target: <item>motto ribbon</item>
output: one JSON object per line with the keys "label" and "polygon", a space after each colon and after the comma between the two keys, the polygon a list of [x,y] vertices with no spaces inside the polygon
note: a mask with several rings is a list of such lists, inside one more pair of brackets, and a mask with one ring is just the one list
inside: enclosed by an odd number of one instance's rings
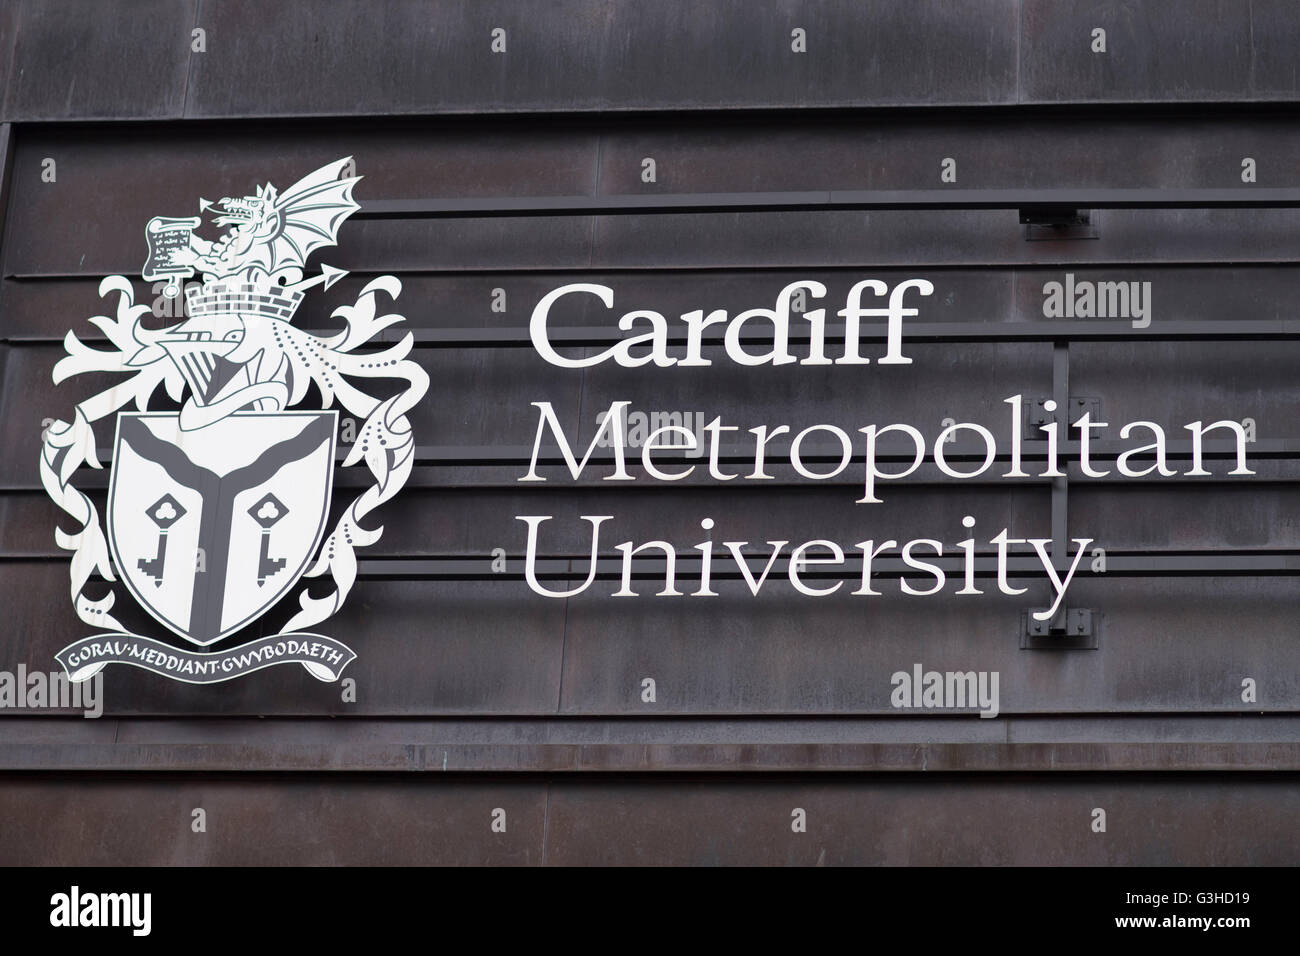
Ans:
{"label": "motto ribbon", "polygon": [[84,638],[66,647],[54,655],[72,682],[80,682],[92,677],[110,663],[128,664],[187,683],[204,684],[218,683],[278,664],[299,663],[314,677],[327,683],[338,680],[344,669],[357,655],[340,641],[321,635],[303,632],[277,634],[221,652],[194,652],[174,647],[151,638],[124,632],[108,632]]}

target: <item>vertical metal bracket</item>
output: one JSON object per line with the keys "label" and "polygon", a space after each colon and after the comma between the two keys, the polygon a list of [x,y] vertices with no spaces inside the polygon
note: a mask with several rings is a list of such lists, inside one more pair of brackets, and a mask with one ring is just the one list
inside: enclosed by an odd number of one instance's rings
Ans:
{"label": "vertical metal bracket", "polygon": [[[1029,609],[1021,613],[1020,646],[1025,649],[1077,649],[1097,647],[1097,611],[1077,608],[1068,610],[1062,605],[1051,620],[1036,620],[1032,614],[1046,609]],[[1059,432],[1063,441],[1068,439],[1070,423],[1087,411],[1091,411],[1096,419],[1100,417],[1100,398],[1069,397],[1069,341],[1063,340],[1054,343],[1052,377],[1055,411],[1047,412],[1044,399],[1033,402],[1025,408],[1032,424],[1041,425],[1056,420],[1061,426]],[[1051,517],[1052,563],[1059,574],[1068,571],[1070,564],[1068,528],[1068,476],[1051,478]]]}

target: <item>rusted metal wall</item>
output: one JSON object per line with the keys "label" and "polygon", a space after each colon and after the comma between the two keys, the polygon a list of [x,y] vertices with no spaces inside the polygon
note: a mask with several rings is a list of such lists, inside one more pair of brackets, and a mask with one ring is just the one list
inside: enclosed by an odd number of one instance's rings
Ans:
{"label": "rusted metal wall", "polygon": [[[42,424],[109,382],[50,380],[68,328],[93,342],[101,276],[140,274],[145,221],[354,155],[364,204],[327,260],[352,274],[303,308],[298,324],[319,329],[375,275],[394,273],[432,392],[411,415],[420,451],[410,486],[378,515],[386,534],[363,558],[356,590],[327,630],[357,649],[355,703],[296,668],[272,668],[225,685],[189,686],[125,667],[107,671],[104,717],[0,710],[0,863],[1288,863],[1297,860],[1298,577],[1296,290],[1300,208],[1099,208],[1080,238],[1037,238],[1009,209],[815,210],[405,216],[377,201],[937,189],[941,159],[956,157],[961,190],[1243,189],[1241,159],[1255,159],[1260,189],[1299,188],[1296,58],[1300,16],[1288,0],[1074,3],[1065,0],[744,2],[263,3],[203,0],[97,4],[22,1],[0,6],[5,185],[0,315],[0,669],[53,669],[53,654],[85,632],[68,602],[68,568],[36,467]],[[1047,481],[955,482],[933,473],[891,486],[887,506],[854,505],[856,477],[810,483],[777,466],[778,481],[740,491],[705,480],[614,487],[594,476],[521,486],[539,401],[551,401],[572,435],[618,398],[644,409],[708,412],[735,424],[908,422],[932,434],[946,417],[981,422],[1006,438],[1005,396],[1053,396],[1065,371],[1068,395],[1096,399],[1107,421],[1255,419],[1254,478],[1071,481],[1065,499]],[[1068,603],[1095,611],[1097,636],[1082,649],[1024,647],[1023,611],[1047,603],[1045,584],[1025,596],[803,599],[778,578],[757,599],[722,577],[716,601],[613,600],[614,562],[589,593],[561,602],[534,595],[522,580],[520,514],[554,514],[544,551],[566,561],[586,552],[579,514],[616,514],[617,540],[695,542],[705,514],[729,540],[959,537],[966,513],[984,529],[1051,537],[1054,517],[1107,547],[1111,569],[1076,580]],[[620,310],[742,309],[767,304],[794,278],[824,281],[831,303],[864,276],[933,281],[906,367],[559,371],[532,351],[526,320],[540,295],[571,280],[610,284]],[[916,663],[1001,673],[1000,716],[902,713],[890,707],[890,673]],[[1152,325],[1044,319],[1042,285],[1065,275],[1152,283]],[[618,337],[609,316],[589,302],[556,318],[588,354]],[[188,830],[196,806],[209,810],[208,834]],[[809,833],[790,832],[794,807],[808,810]],[[489,830],[494,808],[509,812],[508,833]],[[808,53],[791,52],[792,29],[807,30]],[[1107,53],[1089,49],[1095,27],[1107,29]],[[657,182],[641,181],[642,158],[656,159]],[[507,52],[490,52],[495,27],[507,30]],[[1095,807],[1107,809],[1108,832],[1091,831]],[[508,551],[506,573],[492,572],[492,549]],[[653,705],[639,697],[645,676],[658,683]],[[113,429],[96,434],[107,460]]]}

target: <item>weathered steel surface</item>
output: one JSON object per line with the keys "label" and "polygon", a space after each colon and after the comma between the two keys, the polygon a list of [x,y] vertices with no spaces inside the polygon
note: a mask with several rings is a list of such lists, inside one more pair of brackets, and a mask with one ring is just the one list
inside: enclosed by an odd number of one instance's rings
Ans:
{"label": "weathered steel surface", "polygon": [[[1282,115],[1086,119],[998,117],[974,119],[958,112],[855,125],[807,113],[779,120],[759,116],[721,126],[650,118],[636,124],[515,120],[505,127],[480,120],[442,121],[421,130],[398,124],[340,132],[315,126],[158,127],[99,131],[92,141],[63,129],[37,128],[19,133],[14,165],[13,227],[6,248],[5,273],[19,276],[137,273],[141,261],[134,241],[151,215],[193,211],[197,194],[236,195],[268,180],[281,184],[339,155],[356,156],[361,200],[459,197],[658,195],[668,193],[942,189],[940,160],[957,159],[957,190],[1094,188],[1231,189],[1248,199],[1253,189],[1240,181],[1242,157],[1256,160],[1260,189],[1297,186],[1292,159],[1300,149],[1300,131]],[[959,265],[1110,262],[1295,261],[1296,210],[1107,210],[1098,214],[1097,240],[1026,242],[1014,212],[930,211],[629,214],[591,218],[583,215],[427,220],[359,219],[343,227],[346,241],[329,259],[338,266],[371,271],[478,271],[720,266]],[[642,161],[656,159],[656,182],[642,182]],[[57,162],[57,184],[41,179],[47,158]],[[1156,142],[1160,148],[1133,150],[1133,142]],[[65,214],[74,207],[86,213],[79,220]]]}
{"label": "weathered steel surface", "polygon": [[[1020,103],[1294,101],[1299,93],[1292,62],[1300,30],[1288,0],[1135,0],[1092,7],[1059,0],[990,0],[962,5],[933,0],[832,0],[799,8],[777,0],[638,4],[614,0],[558,0],[540,8],[510,0],[462,4],[400,0],[376,7],[364,0],[336,0],[323,6],[299,0],[270,6],[241,0],[87,4],[68,0],[26,0],[7,5],[0,19],[0,75],[9,79],[4,118],[24,121],[137,117],[242,118],[288,116],[755,109],[799,107],[1000,106]],[[1107,52],[1093,53],[1093,30],[1106,29]],[[505,52],[493,52],[494,30],[505,30]],[[805,31],[807,53],[794,52],[796,29]],[[202,50],[191,32],[203,29]]]}
{"label": "weathered steel surface", "polygon": [[633,717],[613,722],[597,718],[437,720],[318,719],[190,721],[105,718],[75,721],[10,717],[0,744],[0,770],[150,771],[171,770],[257,773],[318,770],[426,773],[648,771],[752,773],[763,772],[834,773],[847,771],[1068,773],[1105,767],[1108,772],[1284,771],[1300,769],[1297,719],[1291,714],[1224,717],[998,718],[982,720],[903,717],[741,718],[726,720],[724,740],[717,721],[685,718],[669,721]]}
{"label": "weathered steel surface", "polygon": [[1300,341],[1280,343],[1238,343],[1217,345],[1181,342],[1144,343],[1142,348],[1124,348],[1119,342],[1108,346],[1090,343],[1075,344],[1070,350],[1070,386],[1077,395],[1103,395],[1106,420],[1117,422],[1148,420],[1171,423],[1179,430],[1187,421],[1253,418],[1265,434],[1281,435],[1300,431],[1300,425],[1290,412],[1300,401],[1300,380],[1285,373],[1285,364],[1300,357]]}
{"label": "weathered steel surface", "polygon": [[186,744],[120,743],[109,745],[0,743],[0,770],[43,771],[54,765],[64,770],[91,773],[158,771],[217,772],[249,774],[326,771],[334,773],[391,772],[434,774],[644,772],[701,773],[792,773],[825,775],[848,772],[895,773],[1072,773],[1103,768],[1110,774],[1156,772],[1300,772],[1300,744],[1290,741],[1263,744],[1242,741],[1172,745],[1161,742],[1129,743],[922,743],[800,742],[758,743],[738,738],[716,743],[686,744],[604,742],[591,744],[551,743],[470,744],[426,742],[350,744],[334,733],[332,739],[303,744],[249,740],[238,743],[207,741]]}
{"label": "weathered steel surface", "polygon": [[[861,780],[704,783],[683,786],[674,780],[630,781],[602,787],[599,782],[551,785],[546,855],[547,863],[730,863],[808,865],[850,863],[859,865],[1158,864],[1288,863],[1296,859],[1297,837],[1284,831],[1298,801],[1294,781],[1283,774],[1242,787],[1238,777],[1166,779],[1077,777],[1033,781],[965,775],[932,781],[914,777],[892,777],[880,782]],[[792,809],[801,808],[821,829],[791,833]],[[1093,834],[1088,825],[1094,807],[1107,809],[1108,834]],[[1159,838],[1149,832],[1153,819],[1161,822]],[[1235,820],[1235,824],[1217,828],[1210,820]]]}
{"label": "weathered steel surface", "polygon": [[[94,373],[83,376],[87,381],[70,381],[69,387],[56,389],[51,378],[56,349],[16,347],[0,345],[0,408],[5,409],[0,425],[0,440],[9,451],[0,458],[0,487],[28,484],[40,485],[38,465],[42,430],[55,419],[68,420],[77,403],[112,386],[120,377]],[[100,441],[111,446],[113,430],[111,423],[106,421],[96,426],[96,434]]]}
{"label": "weathered steel surface", "polygon": [[[1286,666],[1293,645],[1288,626],[1300,582],[1251,580],[1188,579],[1156,583],[1140,580],[1076,581],[1071,587],[1070,606],[1104,609],[1104,629],[1100,650],[1043,654],[1021,651],[1015,637],[1019,607],[1041,606],[1048,594],[1044,585],[1017,599],[988,593],[977,601],[936,595],[921,609],[901,598],[826,597],[815,610],[796,602],[787,583],[758,598],[731,587],[706,610],[694,610],[686,599],[650,602],[632,622],[619,615],[619,599],[583,596],[571,599],[566,630],[564,713],[639,712],[645,707],[636,692],[645,676],[656,678],[658,711],[670,713],[713,711],[724,698],[741,712],[890,712],[891,674],[919,663],[942,670],[992,669],[1002,673],[1002,708],[1015,713],[1245,710],[1240,697],[1242,677],[1259,675],[1278,711],[1292,710],[1300,699],[1300,683]],[[615,626],[627,640],[614,642],[605,635]]]}
{"label": "weathered steel surface", "polygon": [[[296,668],[278,666],[214,688],[182,684],[116,665],[106,672],[103,719],[70,710],[0,710],[0,863],[1289,863],[1297,858],[1300,684],[1294,653],[1300,543],[1296,288],[1300,211],[1294,208],[1300,126],[1288,112],[1241,104],[1295,102],[1300,20],[1285,0],[1153,0],[1084,5],[1057,0],[630,3],[602,0],[443,2],[257,4],[240,0],[83,4],[24,0],[0,6],[0,118],[8,127],[0,303],[0,671],[55,669],[54,653],[89,630],[68,605],[68,556],[54,547],[54,526],[74,531],[38,488],[40,430],[113,379],[50,381],[67,329],[103,344],[87,317],[116,308],[96,294],[100,276],[141,271],[144,222],[354,155],[365,209],[322,260],[353,273],[304,305],[298,324],[319,330],[376,275],[392,272],[432,393],[411,415],[419,447],[410,488],[367,521],[385,527],[342,611],[320,629],[357,649],[355,702]],[[1097,398],[1105,421],[1157,420],[1178,437],[1186,421],[1254,418],[1253,479],[1225,479],[1220,446],[1212,478],[1083,480],[1074,462],[1066,494],[1045,481],[955,483],[930,466],[886,489],[886,505],[855,505],[862,465],[828,482],[799,481],[774,445],[771,483],[739,492],[700,473],[674,486],[606,482],[603,460],[576,482],[552,462],[544,484],[520,485],[542,401],[549,401],[580,452],[612,400],[649,412],[698,412],[741,426],[908,422],[933,436],[946,418],[980,422],[1007,440],[1006,396]],[[705,538],[749,541],[758,572],[768,540],[961,539],[963,515],[977,516],[976,536],[1089,536],[1108,551],[1109,571],[1077,576],[1066,605],[1096,612],[1092,650],[1025,650],[1022,615],[1050,599],[1041,573],[1023,596],[998,595],[981,557],[983,597],[899,595],[897,559],[881,560],[880,597],[796,595],[781,560],[758,598],[729,570],[715,573],[716,598],[659,597],[661,559],[637,560],[637,598],[618,598],[617,542],[667,538],[684,554]],[[767,308],[791,280],[821,280],[833,341],[846,289],[863,277],[934,282],[908,343],[913,366],[559,370],[536,356],[526,331],[533,304],[566,281],[602,282],[616,290],[613,314],[589,296],[561,304],[551,320],[566,353],[586,356],[616,340],[624,311]],[[1000,674],[999,716],[903,711],[891,706],[892,674],[915,666]],[[979,203],[1114,190],[1173,200],[1259,203],[1260,208],[1102,208],[1076,239],[1022,226],[1017,211]],[[1075,280],[1151,282],[1151,324],[1047,315],[1045,283]],[[598,580],[578,598],[546,600],[522,581],[523,515],[551,515],[541,547],[545,570],[581,577],[590,540],[582,515],[607,514]],[[801,208],[797,197],[886,191],[931,199],[944,188],[969,208]],[[152,634],[145,612],[118,600],[123,625]],[[291,613],[287,604],[239,638],[274,632]],[[355,473],[339,478],[335,509],[362,487]],[[112,459],[113,423],[95,432],[103,462]],[[102,470],[84,482],[102,512],[106,485]],[[187,829],[196,806],[208,810],[209,834]],[[790,832],[792,808],[809,812],[808,834]],[[1108,810],[1107,834],[1088,827],[1097,806]],[[491,52],[494,27],[506,29],[507,53]],[[808,53],[790,50],[795,28],[807,30]],[[429,216],[461,199],[484,207]],[[940,181],[943,159],[956,160],[956,182]],[[1217,103],[1174,114],[1166,104]]]}
{"label": "weathered steel surface", "polygon": [[[1051,653],[1020,649],[1021,611],[1047,605],[1047,584],[1037,584],[1024,596],[905,598],[891,581],[882,597],[801,598],[781,579],[769,581],[757,599],[738,581],[715,581],[718,599],[610,598],[617,581],[597,582],[589,593],[566,601],[540,599],[518,581],[363,581],[326,630],[359,650],[347,674],[357,681],[357,703],[343,703],[338,687],[312,682],[295,668],[271,668],[225,686],[201,687],[160,680],[132,668],[115,668],[108,676],[105,711],[114,715],[187,714],[488,715],[893,714],[891,675],[920,663],[927,669],[999,671],[1001,711],[1008,714],[1287,713],[1300,708],[1300,682],[1293,668],[1292,623],[1300,578],[1133,578],[1077,579],[1070,588],[1070,606],[1100,609],[1103,618],[1098,649]],[[86,630],[64,606],[67,590],[62,563],[6,561],[2,582],[12,625],[5,667],[53,668],[53,653]],[[1259,702],[1244,705],[1240,695],[1245,676],[1258,681]],[[123,625],[148,628],[148,621],[123,603]],[[641,701],[642,679],[656,679],[656,703]]]}
{"label": "weathered steel surface", "polygon": [[[132,781],[111,776],[7,777],[0,784],[4,823],[0,823],[0,863],[66,865],[96,861],[101,865],[319,864],[413,865],[422,863],[516,865],[539,864],[545,817],[546,785],[529,780],[461,781],[455,785],[429,787],[391,778],[343,775],[312,779],[270,781],[266,787],[227,777],[151,778]],[[179,842],[161,832],[160,821],[175,814],[187,821],[176,830],[194,837],[193,842]],[[204,808],[209,822],[206,834],[192,834],[189,825],[193,808]],[[508,831],[495,834],[489,827],[496,807],[507,810]],[[91,827],[98,839],[73,846],[80,825]]]}
{"label": "weathered steel surface", "polygon": [[[460,779],[336,774],[262,778],[198,775],[9,775],[0,787],[0,845],[5,863],[59,865],[152,864],[598,864],[973,865],[978,864],[1279,865],[1293,862],[1300,847],[1293,822],[1300,805],[1295,775],[1017,776],[967,774],[724,779],[705,776]],[[1107,809],[1108,831],[1094,834],[1089,825],[1094,807]],[[207,833],[190,832],[191,809],[206,811]],[[792,832],[792,811],[805,810],[807,832]],[[504,810],[505,833],[491,827]],[[1158,836],[1152,834],[1151,820],[1161,820]]]}
{"label": "weathered steel surface", "polygon": [[1300,546],[1300,496],[1296,496],[1293,483],[1273,483],[1263,486],[1254,482],[1231,489],[1222,485],[1184,486],[1175,494],[1154,484],[1092,489],[1082,482],[1072,483],[1070,493],[1071,521],[1075,529],[1103,529],[1107,546],[1114,551],[1147,548],[1163,548],[1210,552],[1241,548],[1264,549],[1294,549]]}
{"label": "weathered steel surface", "polygon": [[[447,717],[402,720],[322,717],[273,720],[235,716],[221,721],[194,721],[181,718],[52,720],[30,714],[13,716],[6,726],[6,743],[15,746],[68,746],[101,748],[105,757],[114,751],[110,745],[191,747],[205,745],[258,744],[268,759],[277,747],[290,748],[335,742],[359,755],[368,747],[449,745],[486,748],[515,745],[591,747],[598,744],[683,746],[713,744],[717,719],[685,717],[667,721],[650,715],[611,721],[598,717],[545,717],[512,719]],[[1188,744],[1293,744],[1300,729],[1300,716],[1294,714],[1166,715],[1008,717],[970,720],[960,716],[944,719],[921,716],[736,717],[724,722],[735,741],[789,748],[814,744],[1033,744],[1072,743],[1167,745],[1169,761],[1161,769],[1177,769],[1195,754],[1175,749]],[[258,769],[270,769],[271,762],[257,764]],[[790,751],[790,760],[805,759]],[[136,766],[123,760],[122,768]]]}
{"label": "weathered steel surface", "polygon": [[[450,3],[390,2],[380,14],[362,0],[339,2],[307,32],[278,29],[282,12],[255,3],[227,2],[202,8],[213,38],[208,55],[195,61],[188,115],[214,116],[725,108],[797,106],[1013,103],[1014,99],[1017,4],[1011,0],[988,0],[966,8],[934,0],[904,4],[889,0],[833,0],[803,9],[770,0],[755,3],[729,0],[702,5],[683,0],[646,4],[593,0],[563,0],[538,8],[508,0],[492,0],[466,7]],[[791,30],[806,29],[810,53],[793,53]],[[326,66],[338,61],[365,63],[368,69],[336,73]],[[492,53],[493,29],[505,30],[506,51]],[[239,44],[219,42],[221,34],[239,34]]]}
{"label": "weathered steel surface", "polygon": [[184,112],[191,51],[191,36],[199,0],[141,0],[137,2],[87,3],[76,0],[18,0],[5,4],[0,16],[0,59],[0,75],[5,75],[4,118],[21,122],[72,119],[180,118]]}
{"label": "weathered steel surface", "polygon": [[[1022,0],[1020,99],[1024,103],[1272,101],[1294,100],[1300,88],[1294,68],[1294,52],[1300,45],[1300,24],[1293,4],[1285,0],[1253,0],[1243,4],[1228,0],[1131,0],[1102,4],[1082,4],[1066,0]],[[1093,29],[1106,30],[1106,53],[1093,53]]]}

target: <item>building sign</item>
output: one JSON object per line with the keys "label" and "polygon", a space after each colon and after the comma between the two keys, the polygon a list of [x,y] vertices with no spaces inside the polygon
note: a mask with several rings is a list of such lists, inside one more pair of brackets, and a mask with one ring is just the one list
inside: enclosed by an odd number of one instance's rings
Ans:
{"label": "building sign", "polygon": [[[428,375],[409,357],[412,335],[381,351],[358,350],[403,317],[379,312],[378,297],[398,297],[401,283],[387,275],[367,284],[356,303],[336,310],[347,327],[329,338],[295,328],[291,321],[308,290],[332,285],[344,272],[326,265],[310,278],[303,272],[313,251],[336,244],[340,226],[356,209],[348,158],[324,166],[281,193],[268,183],[253,195],[199,204],[226,233],[211,241],[196,235],[203,217],[151,219],[143,279],[165,281],[173,298],[187,277],[185,322],[152,332],[124,276],[104,278],[99,293],[117,296],[116,315],[90,319],[109,337],[110,349],[90,348],[70,332],[54,381],[89,373],[119,373],[128,378],[77,406],[70,422],[58,421],[44,435],[40,470],[46,491],[79,525],[56,540],[72,553],[71,592],[77,615],[94,630],[56,655],[74,681],[121,662],[194,684],[224,681],[277,663],[299,663],[321,681],[335,681],[356,654],[336,637],[313,630],[341,607],[357,576],[356,551],[381,537],[362,520],[403,488],[414,464],[415,443],[406,414],[427,391]],[[1181,473],[1168,465],[1169,437],[1153,420],[1124,422],[1115,442],[1096,439],[1113,425],[1084,412],[1071,422],[1051,399],[1041,404],[1048,420],[1026,426],[1027,397],[1006,395],[1006,424],[952,420],[930,435],[907,422],[816,423],[800,429],[782,422],[728,421],[705,412],[695,424],[663,423],[644,436],[636,462],[625,434],[630,400],[613,401],[592,434],[567,435],[550,402],[539,401],[530,464],[518,482],[548,481],[538,470],[544,449],[557,449],[572,479],[606,466],[592,462],[597,449],[608,449],[606,481],[674,483],[692,478],[742,488],[773,479],[772,461],[786,462],[801,482],[831,481],[857,469],[864,534],[842,539],[732,541],[711,514],[698,517],[705,542],[623,541],[617,599],[648,594],[645,578],[633,584],[633,559],[652,556],[664,562],[655,597],[716,597],[714,571],[723,565],[757,597],[779,566],[795,592],[812,599],[840,593],[872,598],[885,594],[872,570],[887,561],[902,565],[896,589],[904,595],[1026,593],[1011,577],[1037,572],[1051,585],[1051,605],[1030,612],[1039,622],[1056,618],[1094,538],[1013,537],[1009,528],[977,530],[975,515],[964,515],[960,528],[925,528],[908,541],[869,536],[870,517],[894,483],[928,467],[948,481],[1064,478],[1064,446],[1072,441],[1082,479],[1206,477],[1206,436],[1230,438],[1231,476],[1249,476],[1246,429],[1239,421],[1188,422],[1189,466]],[[929,279],[862,279],[849,288],[832,334],[823,283],[807,279],[786,284],[774,301],[737,313],[697,308],[674,320],[645,308],[618,313],[614,288],[589,282],[568,283],[544,295],[532,312],[529,329],[534,352],[564,375],[607,362],[664,375],[723,362],[753,368],[800,365],[808,376],[827,366],[911,366],[905,327],[936,289]],[[595,298],[622,335],[605,350],[579,357],[563,355],[549,340],[551,313],[563,303]],[[569,598],[592,587],[610,514],[580,516],[589,526],[590,556],[585,579],[570,587],[539,579],[537,564],[548,515],[518,515],[526,585],[544,598]],[[339,413],[335,405],[363,422],[342,465],[365,463],[374,481],[330,525]],[[106,518],[73,482],[83,465],[98,468],[92,424],[117,417]],[[322,597],[298,591],[299,608],[278,634],[214,650],[291,594],[302,578],[328,575],[333,589]],[[131,634],[113,615],[115,593],[93,600],[82,589],[93,573],[124,588],[163,630],[156,634]],[[1072,276],[1044,291],[1066,302],[1043,307],[1048,316],[1089,311],[1095,294]],[[1149,321],[1150,287],[1102,290],[1118,311]],[[378,378],[401,383],[395,394],[380,401],[361,387]],[[147,407],[159,386],[180,408],[164,412]],[[678,588],[678,562],[691,560],[695,587]],[[977,581],[980,556],[991,561],[992,584]],[[321,408],[303,407],[312,383],[322,399]],[[863,339],[884,340],[874,353]]]}
{"label": "building sign", "polygon": [[[861,478],[854,502],[868,507],[882,504],[889,485],[928,467],[949,481],[1066,478],[1066,442],[1075,441],[1081,481],[1118,475],[1135,480],[1209,476],[1206,441],[1225,436],[1231,443],[1229,476],[1253,476],[1247,462],[1248,431],[1241,420],[1193,421],[1182,426],[1191,449],[1184,472],[1169,466],[1170,437],[1157,421],[1128,421],[1118,428],[1119,442],[1098,439],[1117,424],[1095,419],[1090,409],[1073,419],[1062,417],[1053,398],[1041,403],[1048,421],[1027,428],[1028,398],[1016,393],[1005,397],[1004,442],[998,439],[992,422],[949,421],[929,435],[907,422],[865,422],[848,429],[836,423],[816,423],[800,429],[785,423],[728,420],[704,412],[707,424],[691,429],[680,419],[658,425],[639,438],[639,454],[628,449],[629,401],[616,401],[598,415],[595,434],[566,435],[551,402],[536,402],[538,420],[529,467],[521,482],[547,481],[537,469],[544,450],[556,446],[573,480],[599,470],[591,461],[598,448],[609,448],[612,464],[602,481],[672,483],[696,477],[735,488],[774,480],[770,460],[785,458],[799,481],[816,482],[842,478],[852,467]],[[844,323],[833,349],[825,309],[808,307],[828,295],[824,283],[804,279],[784,286],[772,307],[760,306],[730,316],[723,310],[685,312],[673,323],[661,313],[640,309],[617,315],[613,288],[576,282],[547,293],[532,313],[529,332],[537,354],[560,369],[581,369],[609,362],[628,368],[654,367],[667,377],[682,367],[707,368],[718,362],[752,367],[789,365],[814,366],[911,366],[905,343],[905,319],[919,314],[907,297],[932,295],[932,282],[914,277],[891,286],[876,278],[854,283],[837,315]],[[684,547],[664,540],[618,543],[622,576],[611,597],[639,597],[650,589],[633,585],[633,559],[660,556],[665,564],[655,597],[717,597],[710,584],[714,568],[725,563],[758,597],[779,561],[794,591],[813,599],[843,591],[859,597],[881,597],[872,567],[883,559],[902,562],[899,592],[923,597],[947,590],[973,597],[987,592],[977,584],[977,551],[992,555],[997,591],[1012,596],[1029,590],[1010,582],[1009,566],[1014,548],[1051,584],[1051,606],[1030,612],[1039,622],[1055,618],[1094,538],[1060,541],[1066,553],[1057,553],[1052,538],[1015,538],[1006,527],[975,539],[976,516],[964,515],[961,528],[928,529],[913,539],[727,541],[714,545],[715,518],[704,515],[699,523],[709,540]],[[598,354],[574,358],[559,354],[549,339],[550,312],[566,297],[598,299],[623,337]],[[548,586],[536,573],[540,537],[552,515],[519,515],[527,531],[525,577],[535,593],[568,598],[584,592],[596,581],[596,558],[614,515],[588,515],[591,560],[585,580],[569,589]],[[675,570],[684,553],[699,567],[697,589],[678,589]],[[861,340],[870,321],[882,323],[884,352],[868,356]],[[720,354],[704,350],[704,330],[713,325],[723,330]],[[791,347],[793,323],[806,325],[805,346]],[[1092,301],[1091,283],[1079,283],[1079,302]],[[1150,283],[1133,293],[1135,301],[1150,303]],[[870,528],[871,507],[863,509],[863,529]],[[812,576],[840,578],[832,583],[806,581]],[[791,305],[799,295],[805,304],[800,316]],[[958,567],[936,561],[956,555]],[[629,472],[628,462],[641,465],[639,475]],[[1074,276],[1067,276],[1067,288],[1074,294]],[[743,338],[756,325],[764,332]]]}

